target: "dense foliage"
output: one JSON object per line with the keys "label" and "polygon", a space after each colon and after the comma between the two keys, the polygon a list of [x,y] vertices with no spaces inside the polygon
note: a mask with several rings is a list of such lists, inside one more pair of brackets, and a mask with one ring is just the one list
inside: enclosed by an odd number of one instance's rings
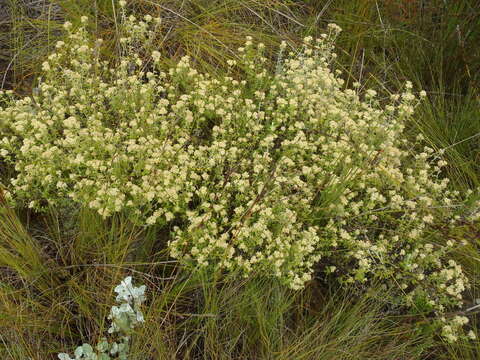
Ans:
{"label": "dense foliage", "polygon": [[[11,166],[14,176],[5,183],[10,201],[37,209],[73,202],[93,209],[106,218],[118,212],[138,224],[171,228],[170,255],[190,265],[224,270],[239,269],[247,276],[253,270],[277,277],[293,289],[301,289],[312,277],[316,268],[343,281],[361,283],[377,279],[398,290],[397,305],[438,315],[445,336],[452,341],[467,318],[458,316],[450,320],[440,317],[450,308],[462,305],[462,293],[468,284],[460,266],[447,253],[459,244],[452,241],[442,242],[438,225],[451,226],[456,220],[476,218],[479,214],[453,211],[463,205],[463,195],[448,189],[448,179],[440,179],[441,168],[446,164],[434,150],[422,145],[420,136],[415,144],[404,136],[405,122],[412,116],[417,99],[408,82],[402,94],[393,94],[390,100],[377,98],[375,90],[345,89],[340,71],[333,70],[334,40],[340,28],[330,24],[328,33],[318,39],[306,38],[302,49],[289,52],[282,43],[276,69],[269,69],[262,44],[254,45],[250,39],[238,51],[238,60],[229,62],[231,73],[221,78],[197,72],[187,56],[165,73],[158,65],[161,54],[149,47],[149,29],[160,21],[147,16],[143,22],[131,17],[126,20],[118,63],[110,64],[99,60],[98,43],[90,44],[84,27],[75,32],[67,22],[68,42],[57,42],[57,50],[43,65],[44,75],[33,95],[22,99],[5,98],[6,104],[0,111],[0,127],[5,135],[0,142],[0,160]],[[146,63],[139,54],[149,51],[152,55]]]}

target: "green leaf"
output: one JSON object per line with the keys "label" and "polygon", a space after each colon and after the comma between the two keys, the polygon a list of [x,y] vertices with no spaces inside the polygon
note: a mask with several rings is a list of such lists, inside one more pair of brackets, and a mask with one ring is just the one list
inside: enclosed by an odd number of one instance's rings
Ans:
{"label": "green leaf", "polygon": [[77,347],[77,348],[74,353],[75,357],[78,359],[82,357],[83,353],[83,347]]}
{"label": "green leaf", "polygon": [[83,354],[87,356],[91,356],[93,353],[93,349],[91,345],[87,343],[86,343],[82,345],[83,353]]}
{"label": "green leaf", "polygon": [[58,356],[59,359],[62,360],[72,360],[68,354],[64,353],[59,353]]}

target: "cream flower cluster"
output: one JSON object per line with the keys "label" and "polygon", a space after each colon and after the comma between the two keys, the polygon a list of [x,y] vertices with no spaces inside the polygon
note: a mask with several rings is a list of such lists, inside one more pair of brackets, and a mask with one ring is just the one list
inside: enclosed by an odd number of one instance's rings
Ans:
{"label": "cream flower cluster", "polygon": [[454,243],[443,244],[437,225],[454,223],[453,210],[462,205],[459,194],[448,189],[448,179],[440,179],[439,175],[445,163],[433,149],[407,140],[403,131],[418,101],[408,81],[402,94],[394,94],[386,105],[373,90],[345,89],[340,70],[332,70],[334,40],[340,29],[334,24],[318,39],[306,38],[301,49],[287,53],[285,42],[281,45],[282,59],[278,61],[276,71],[270,71],[263,44],[254,45],[250,38],[238,51],[238,59],[229,61],[229,73],[223,76],[199,73],[186,55],[173,67],[165,71],[160,66],[161,53],[144,46],[143,54],[149,50],[151,57],[139,56],[139,44],[149,44],[150,28],[161,22],[150,17],[141,22],[131,16],[125,19],[128,35],[121,39],[122,53],[117,64],[111,65],[101,61],[98,54],[98,41],[91,45],[83,28],[75,32],[66,24],[70,35],[67,43],[60,43],[44,65],[45,75],[33,97],[11,100],[0,112],[0,125],[5,135],[0,142],[0,160],[11,165],[14,174],[6,183],[9,198],[36,208],[73,201],[106,217],[120,213],[141,224],[163,226],[168,225],[172,231],[169,246],[172,256],[192,265],[220,269],[240,269],[246,276],[253,271],[261,271],[277,277],[294,289],[302,288],[312,277],[317,263],[343,281],[361,283],[377,278],[399,289],[399,303],[410,306],[424,305],[429,310],[442,313],[449,307],[460,304],[467,281],[458,265],[446,259]]}

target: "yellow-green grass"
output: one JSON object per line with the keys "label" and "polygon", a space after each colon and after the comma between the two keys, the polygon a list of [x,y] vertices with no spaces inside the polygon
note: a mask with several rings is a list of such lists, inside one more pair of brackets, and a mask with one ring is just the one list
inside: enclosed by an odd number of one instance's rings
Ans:
{"label": "yellow-green grass", "polygon": [[275,281],[259,276],[243,279],[235,274],[210,274],[202,272],[188,272],[166,258],[163,253],[152,250],[148,257],[138,250],[153,238],[161,242],[162,234],[149,233],[129,225],[118,217],[107,223],[88,210],[71,214],[70,223],[53,210],[44,216],[22,220],[12,210],[2,206],[2,220],[0,224],[0,269],[2,276],[0,291],[0,355],[5,359],[53,359],[58,352],[70,352],[83,342],[95,343],[108,327],[106,317],[113,302],[113,286],[126,274],[132,275],[137,283],[147,284],[148,298],[145,310],[146,323],[133,336],[131,359],[383,359],[387,356],[400,359],[418,359],[434,352],[431,336],[414,332],[417,325],[412,319],[388,311],[380,298],[387,296],[372,287],[369,295],[360,296],[351,289],[341,289],[324,282],[313,283],[301,292],[289,290]]}

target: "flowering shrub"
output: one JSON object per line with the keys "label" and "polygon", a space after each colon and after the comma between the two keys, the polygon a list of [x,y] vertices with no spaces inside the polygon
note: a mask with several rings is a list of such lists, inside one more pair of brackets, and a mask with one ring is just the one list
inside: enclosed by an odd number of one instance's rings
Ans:
{"label": "flowering shrub", "polygon": [[76,360],[80,359],[89,360],[106,360],[113,359],[126,360],[128,356],[130,337],[131,333],[139,323],[144,322],[143,314],[140,310],[140,306],[145,300],[145,286],[136,287],[132,286],[132,277],[126,277],[114,290],[117,294],[116,301],[122,305],[112,307],[108,318],[112,321],[107,333],[117,335],[118,341],[108,342],[106,338],[102,338],[94,349],[90,344],[86,343],[76,349],[74,353],[74,359],[64,352],[57,355],[60,360]]}
{"label": "flowering shrub", "polygon": [[[362,283],[376,278],[399,290],[398,304],[429,312],[443,313],[450,307],[460,305],[467,281],[459,265],[446,256],[457,243],[441,243],[438,224],[447,225],[456,221],[452,209],[461,205],[460,193],[447,189],[448,179],[440,180],[439,174],[445,163],[432,149],[406,139],[403,131],[417,101],[408,82],[402,94],[394,94],[386,105],[373,90],[345,89],[339,71],[332,71],[334,40],[340,29],[332,24],[320,39],[305,38],[303,48],[291,53],[283,42],[276,72],[269,69],[262,44],[254,45],[249,38],[238,52],[238,59],[229,61],[231,72],[221,78],[199,73],[191,66],[189,57],[183,57],[176,66],[165,72],[159,66],[161,54],[148,48],[151,26],[158,26],[159,20],[147,16],[143,22],[131,17],[125,20],[126,36],[120,40],[122,49],[118,64],[108,64],[98,59],[98,42],[90,43],[83,28],[75,32],[67,22],[68,43],[58,42],[56,51],[43,65],[45,73],[32,97],[10,100],[0,112],[0,125],[5,135],[0,142],[0,159],[14,169],[15,175],[5,183],[10,200],[37,209],[70,201],[92,208],[104,217],[120,212],[138,224],[163,226],[169,224],[172,230],[169,248],[172,256],[189,264],[218,269],[239,269],[246,275],[254,270],[273,274],[295,290],[311,279],[316,265],[322,259],[323,271],[335,274],[341,281]],[[152,53],[146,62],[138,53]]]}

